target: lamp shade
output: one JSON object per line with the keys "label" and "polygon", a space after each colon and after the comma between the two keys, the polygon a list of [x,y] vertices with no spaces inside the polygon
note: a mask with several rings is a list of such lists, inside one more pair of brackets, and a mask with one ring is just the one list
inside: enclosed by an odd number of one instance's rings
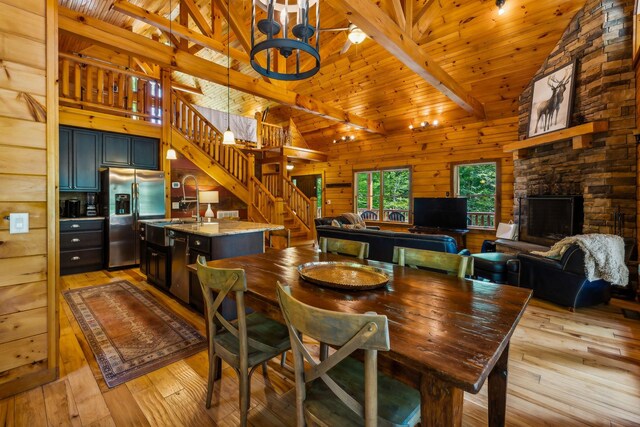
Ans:
{"label": "lamp shade", "polygon": [[176,151],[173,149],[168,149],[166,153],[166,159],[169,160],[176,160],[177,158]]}
{"label": "lamp shade", "polygon": [[218,203],[219,201],[219,192],[217,191],[200,191],[199,195],[201,204],[202,203]]}
{"label": "lamp shade", "polygon": [[235,137],[233,133],[230,129],[228,129],[224,132],[223,136],[223,140],[222,143],[225,144],[235,144]]}

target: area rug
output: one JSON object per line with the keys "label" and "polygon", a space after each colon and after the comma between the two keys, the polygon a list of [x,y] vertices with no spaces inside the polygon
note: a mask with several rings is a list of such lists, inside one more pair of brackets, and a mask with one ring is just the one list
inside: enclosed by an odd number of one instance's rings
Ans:
{"label": "area rug", "polygon": [[64,296],[80,326],[95,356],[108,387],[112,387],[203,350],[206,346],[206,338],[184,320],[125,280],[112,283],[64,291]]}

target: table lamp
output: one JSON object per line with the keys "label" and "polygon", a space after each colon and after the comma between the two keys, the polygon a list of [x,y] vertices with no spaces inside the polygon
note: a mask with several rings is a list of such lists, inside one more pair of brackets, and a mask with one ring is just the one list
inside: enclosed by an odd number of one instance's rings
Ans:
{"label": "table lamp", "polygon": [[210,204],[219,202],[219,191],[201,191],[199,194],[201,203],[207,203],[208,206],[204,216],[207,218],[207,222],[211,222],[211,218],[214,218],[214,214],[211,208]]}

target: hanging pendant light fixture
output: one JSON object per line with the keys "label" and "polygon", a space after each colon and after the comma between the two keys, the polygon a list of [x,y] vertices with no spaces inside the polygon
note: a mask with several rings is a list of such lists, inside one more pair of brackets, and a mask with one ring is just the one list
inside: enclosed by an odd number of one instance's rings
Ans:
{"label": "hanging pendant light fixture", "polygon": [[223,135],[223,139],[222,144],[228,145],[235,144],[235,137],[233,133],[230,129],[230,46],[230,11],[231,5],[229,0],[227,7],[227,24],[228,28],[227,41],[227,90],[228,88],[227,99],[228,103],[227,108],[227,129]]}
{"label": "hanging pendant light fixture", "polygon": [[[172,148],[172,133],[171,131],[169,137],[170,139],[169,144],[169,148],[166,153],[166,160],[177,160],[176,150]],[[171,0],[169,0],[169,30],[170,39],[172,35],[172,21],[171,17],[172,9],[172,4]],[[171,112],[171,107],[167,115],[168,117],[162,117],[162,120],[170,120]],[[171,79],[171,67],[169,67],[169,79]],[[169,88],[168,96],[171,96],[171,92]],[[167,95],[166,93],[162,95]]]}
{"label": "hanging pendant light fixture", "polygon": [[[252,67],[259,73],[264,76],[275,79],[289,81],[306,79],[316,74],[320,69],[319,40],[320,20],[318,0],[253,0],[251,20],[251,47],[250,58]],[[273,60],[277,57],[279,61],[285,61],[294,54],[295,66],[290,73],[285,69],[274,70]],[[310,19],[310,10],[315,6],[315,25]],[[261,10],[266,14],[266,18],[257,20],[257,15]],[[291,14],[295,14],[295,24],[290,28],[290,18]],[[265,60],[260,62],[258,58]],[[266,53],[265,57],[262,52]]]}

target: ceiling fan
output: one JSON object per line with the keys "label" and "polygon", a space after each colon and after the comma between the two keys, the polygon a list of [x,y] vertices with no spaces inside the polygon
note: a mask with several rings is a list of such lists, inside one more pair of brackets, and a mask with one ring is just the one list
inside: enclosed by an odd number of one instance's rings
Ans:
{"label": "ceiling fan", "polygon": [[352,44],[356,45],[362,43],[366,39],[367,35],[358,27],[354,23],[349,23],[348,27],[329,28],[325,28],[318,30],[327,32],[330,31],[334,32],[337,31],[348,31],[347,40],[340,51],[340,54],[346,53]]}

